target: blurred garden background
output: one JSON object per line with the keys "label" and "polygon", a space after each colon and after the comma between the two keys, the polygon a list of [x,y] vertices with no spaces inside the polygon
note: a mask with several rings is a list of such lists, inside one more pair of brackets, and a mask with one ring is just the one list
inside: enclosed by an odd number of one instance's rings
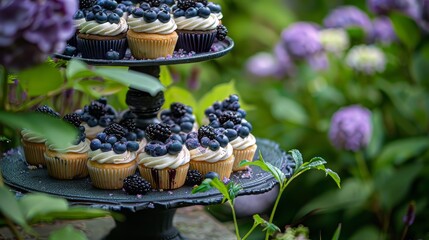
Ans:
{"label": "blurred garden background", "polygon": [[[327,166],[338,173],[343,181],[339,190],[333,182],[325,179],[323,174],[315,172],[304,176],[289,186],[277,210],[275,222],[280,228],[303,225],[309,229],[311,239],[329,239],[341,223],[341,239],[429,239],[429,200],[428,196],[429,170],[429,81],[429,0],[271,0],[239,1],[216,0],[221,5],[224,17],[221,22],[228,28],[228,34],[235,42],[234,49],[224,57],[206,62],[162,67],[161,80],[165,87],[166,106],[177,100],[193,106],[201,120],[206,107],[215,100],[221,100],[232,93],[238,93],[248,114],[248,119],[253,125],[253,133],[256,137],[274,140],[283,150],[299,149],[305,158],[320,156],[327,160]],[[4,89],[2,107],[10,112],[29,111],[42,104],[48,104],[63,114],[79,108],[96,98],[106,95],[114,108],[126,110],[125,97],[128,88],[116,82],[93,79],[73,84],[30,84],[31,70],[12,72]],[[13,131],[9,130],[3,134],[12,142],[2,141],[3,151],[18,144]],[[65,67],[68,62],[51,60],[40,68]],[[252,220],[241,219],[242,228],[251,227]],[[217,213],[222,221],[229,220],[225,214]],[[253,239],[260,239],[256,232]]]}

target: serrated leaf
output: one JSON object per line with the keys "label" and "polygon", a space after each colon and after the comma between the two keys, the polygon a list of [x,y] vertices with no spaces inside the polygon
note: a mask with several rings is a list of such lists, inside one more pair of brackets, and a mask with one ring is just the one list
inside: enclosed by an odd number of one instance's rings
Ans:
{"label": "serrated leaf", "polygon": [[29,194],[25,195],[20,199],[19,204],[26,219],[29,221],[35,216],[57,211],[63,211],[68,209],[68,204],[66,200],[60,198],[56,198],[45,194],[38,193]]}
{"label": "serrated leaf", "polygon": [[58,230],[53,231],[50,235],[48,239],[51,240],[87,240],[87,238],[83,232],[75,229],[70,225],[66,225],[68,226],[62,228]]}
{"label": "serrated leaf", "polygon": [[62,76],[60,71],[50,64],[48,63],[44,63],[25,70],[18,73],[19,84],[20,84],[30,97],[35,96],[43,95],[50,91],[54,90],[58,88],[64,84],[64,80]]}
{"label": "serrated leaf", "polygon": [[8,218],[15,223],[27,229],[29,229],[29,227],[26,222],[25,217],[15,197],[9,190],[6,186],[0,186],[0,211],[4,216]]}
{"label": "serrated leaf", "polygon": [[291,149],[293,150],[289,150],[288,152],[292,157],[295,162],[296,166],[295,167],[296,169],[301,168],[299,167],[303,164],[303,160],[302,155],[299,150],[295,149]]}

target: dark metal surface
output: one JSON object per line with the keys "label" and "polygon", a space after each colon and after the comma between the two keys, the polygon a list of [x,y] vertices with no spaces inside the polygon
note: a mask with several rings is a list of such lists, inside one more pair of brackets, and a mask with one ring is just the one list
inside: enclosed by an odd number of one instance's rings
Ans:
{"label": "dark metal surface", "polygon": [[[121,190],[102,190],[94,188],[91,184],[89,178],[77,180],[58,180],[50,178],[47,173],[46,169],[29,169],[24,159],[24,155],[20,152],[3,158],[0,162],[2,173],[6,184],[25,192],[43,192],[62,197],[71,200],[72,204],[88,205],[100,208],[118,211],[126,209],[134,212],[139,210],[159,208],[160,209],[166,209],[194,205],[206,205],[220,203],[222,199],[222,195],[218,191],[214,189],[204,193],[191,194],[191,187],[185,186],[175,190],[169,191],[154,191],[140,197],[133,195],[128,195]],[[258,167],[252,167],[252,173],[250,177],[245,176],[244,172],[239,172],[231,174],[231,180],[240,183],[244,189],[239,195],[245,195],[263,193],[272,189],[276,183],[274,179],[270,174],[263,171]],[[277,144],[271,141],[263,139],[257,139],[258,151],[260,150],[265,160],[280,168],[288,170],[293,163],[289,157],[281,150]],[[254,154],[256,159],[258,154]]]}
{"label": "dark metal surface", "polygon": [[234,43],[232,39],[226,36],[226,39],[222,41],[216,41],[212,46],[213,51],[202,53],[195,54],[191,56],[175,57],[143,60],[129,59],[115,60],[93,59],[83,58],[78,55],[78,57],[74,57],[61,54],[54,54],[54,57],[66,60],[74,59],[78,59],[92,65],[129,66],[155,66],[164,65],[179,64],[199,62],[214,59],[223,56],[233,49]]}

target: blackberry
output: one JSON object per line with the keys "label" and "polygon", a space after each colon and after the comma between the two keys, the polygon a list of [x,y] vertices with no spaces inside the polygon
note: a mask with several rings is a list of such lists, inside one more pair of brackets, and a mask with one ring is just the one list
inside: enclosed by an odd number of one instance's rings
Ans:
{"label": "blackberry", "polygon": [[204,125],[198,129],[198,139],[201,143],[201,138],[206,137],[207,137],[211,140],[215,139],[216,135],[213,127]]}
{"label": "blackberry", "polygon": [[97,118],[97,119],[106,114],[106,108],[105,110],[106,105],[98,101],[92,101],[88,107],[88,111],[90,115],[95,116],[93,117]]}
{"label": "blackberry", "polygon": [[160,0],[145,0],[143,2],[149,3],[148,4],[152,7],[159,7],[161,3]]}
{"label": "blackberry", "polygon": [[130,132],[136,132],[136,123],[134,119],[123,119],[118,123],[125,128]]}
{"label": "blackberry", "polygon": [[195,7],[196,4],[195,3],[193,0],[178,0],[176,5],[177,5],[178,8],[185,10],[191,7]]}
{"label": "blackberry", "polygon": [[180,118],[186,114],[187,113],[186,106],[184,104],[180,103],[173,103],[170,105],[171,115],[175,118]]}
{"label": "blackberry", "polygon": [[82,121],[80,115],[76,113],[72,113],[64,115],[63,120],[71,124],[77,128],[79,128],[80,125]]}
{"label": "blackberry", "polygon": [[229,120],[231,120],[234,124],[240,124],[242,120],[242,119],[239,114],[235,113],[237,112],[229,111],[224,111],[219,118],[219,122],[222,124],[223,124]]}
{"label": "blackberry", "polygon": [[132,175],[125,178],[123,184],[123,188],[125,192],[131,195],[144,194],[145,194],[150,191],[151,187],[151,184],[146,180],[140,176],[136,175]]}
{"label": "blackberry", "polygon": [[155,124],[151,124],[146,128],[145,132],[147,137],[151,140],[157,140],[163,142],[164,142],[169,138],[171,134],[171,130],[169,126],[163,123],[161,123],[154,125]]}
{"label": "blackberry", "polygon": [[53,109],[46,105],[44,105],[39,107],[34,111],[38,112],[43,113],[56,118],[60,118],[60,114],[53,110]]}
{"label": "blackberry", "polygon": [[104,129],[104,132],[108,135],[115,135],[117,139],[121,139],[123,136],[124,138],[127,132],[127,129],[120,125],[121,124],[116,123],[112,123]]}
{"label": "blackberry", "polygon": [[79,0],[79,9],[86,9],[91,7],[97,4],[97,0]]}
{"label": "blackberry", "polygon": [[221,24],[217,26],[217,31],[216,36],[217,40],[222,41],[224,40],[228,33],[228,31],[226,27],[223,25]]}
{"label": "blackberry", "polygon": [[189,186],[193,186],[201,184],[203,177],[201,173],[197,170],[189,170],[186,177],[185,184]]}

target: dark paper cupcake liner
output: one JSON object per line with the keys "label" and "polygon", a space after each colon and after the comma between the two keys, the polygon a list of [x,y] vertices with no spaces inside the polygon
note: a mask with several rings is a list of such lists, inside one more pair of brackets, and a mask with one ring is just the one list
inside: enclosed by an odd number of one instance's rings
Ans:
{"label": "dark paper cupcake liner", "polygon": [[188,52],[193,51],[197,53],[205,52],[209,51],[215,39],[216,35],[216,31],[213,31],[205,33],[198,32],[198,33],[183,32],[177,31],[179,37],[176,46],[176,50],[182,49]]}
{"label": "dark paper cupcake liner", "polygon": [[75,33],[67,42],[68,45],[72,46],[77,48],[77,36]]}
{"label": "dark paper cupcake liner", "polygon": [[119,59],[122,59],[124,57],[127,47],[127,40],[126,38],[115,40],[96,40],[84,39],[77,37],[78,49],[82,54],[82,58],[103,59],[107,58],[105,56],[107,52],[111,49],[119,53]]}

